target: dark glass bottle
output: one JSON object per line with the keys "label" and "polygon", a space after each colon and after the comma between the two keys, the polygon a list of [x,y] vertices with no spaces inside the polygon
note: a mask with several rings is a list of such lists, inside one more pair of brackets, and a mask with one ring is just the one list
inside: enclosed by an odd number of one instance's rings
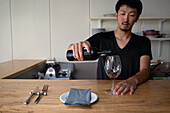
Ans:
{"label": "dark glass bottle", "polygon": [[[99,51],[98,48],[92,47],[90,48],[90,52],[89,54],[85,48],[83,48],[83,57],[84,59],[82,60],[94,60],[98,59],[100,55],[105,54],[103,55],[110,54],[112,53],[111,49],[110,51]],[[76,61],[76,60],[73,55],[73,51],[72,50],[68,50],[66,54],[67,60],[72,61]]]}

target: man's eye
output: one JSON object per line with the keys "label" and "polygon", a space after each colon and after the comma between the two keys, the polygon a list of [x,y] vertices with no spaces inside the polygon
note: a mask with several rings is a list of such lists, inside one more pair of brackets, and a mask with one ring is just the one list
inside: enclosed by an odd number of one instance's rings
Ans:
{"label": "man's eye", "polygon": [[135,17],[135,15],[130,15],[131,17]]}
{"label": "man's eye", "polygon": [[123,12],[121,15],[125,15]]}

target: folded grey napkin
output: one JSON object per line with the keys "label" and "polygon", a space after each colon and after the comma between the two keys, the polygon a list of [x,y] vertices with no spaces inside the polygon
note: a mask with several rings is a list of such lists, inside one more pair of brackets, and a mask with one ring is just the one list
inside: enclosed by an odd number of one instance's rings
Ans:
{"label": "folded grey napkin", "polygon": [[91,89],[79,89],[71,88],[70,92],[69,93],[68,98],[65,102],[64,104],[67,105],[90,105],[91,95]]}

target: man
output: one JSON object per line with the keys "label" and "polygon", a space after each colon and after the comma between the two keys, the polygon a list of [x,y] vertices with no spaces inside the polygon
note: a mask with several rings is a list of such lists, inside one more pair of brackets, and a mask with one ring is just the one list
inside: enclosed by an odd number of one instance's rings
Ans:
{"label": "man", "polygon": [[[114,92],[118,95],[124,95],[128,93],[133,94],[138,84],[140,84],[145,81],[149,78],[149,72],[150,60],[152,59],[151,48],[150,40],[148,38],[136,35],[131,32],[133,26],[135,22],[137,22],[142,11],[142,4],[140,0],[119,0],[116,5],[116,11],[115,15],[117,19],[118,25],[116,29],[116,30],[108,32],[100,33],[96,34],[85,41],[74,44],[71,44],[68,49],[69,50],[73,50],[74,57],[78,60],[82,61],[83,59],[82,50],[82,46],[86,48],[89,53],[90,51],[89,47],[96,47],[100,50],[113,50],[113,54],[118,54],[120,57],[122,65],[122,71],[120,75],[119,75],[117,79],[121,79],[124,81],[122,81],[115,86],[114,87]],[[97,74],[98,79],[109,79],[106,74],[104,70],[104,66],[105,58],[107,57],[100,56],[98,61],[98,65]]]}

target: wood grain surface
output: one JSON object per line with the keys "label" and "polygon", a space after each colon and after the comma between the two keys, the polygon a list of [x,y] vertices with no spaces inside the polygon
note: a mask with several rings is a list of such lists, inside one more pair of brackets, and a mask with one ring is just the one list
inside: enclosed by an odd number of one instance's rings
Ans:
{"label": "wood grain surface", "polygon": [[[22,113],[75,113],[113,113],[147,113],[145,112],[152,113],[170,113],[170,80],[150,80],[142,84],[138,87],[133,95],[128,94],[123,96],[121,95],[109,95],[104,92],[111,87],[111,80],[22,80],[0,79],[0,113],[13,113],[17,112]],[[84,89],[91,88],[91,91],[97,94],[99,98],[98,98],[97,102],[94,103],[89,106],[81,106],[65,105],[59,100],[60,95],[70,90],[70,88],[77,88]],[[29,96],[29,92],[34,90],[37,85],[41,90],[44,85],[49,85],[47,96],[43,96],[38,104],[33,104],[37,96],[33,97],[28,105],[24,105],[23,103]],[[117,83],[120,81],[114,81]]]}
{"label": "wood grain surface", "polygon": [[5,78],[12,78],[18,75],[18,74],[28,70],[34,67],[43,63],[45,63],[45,60],[11,60],[6,62],[0,63],[0,79]]}

